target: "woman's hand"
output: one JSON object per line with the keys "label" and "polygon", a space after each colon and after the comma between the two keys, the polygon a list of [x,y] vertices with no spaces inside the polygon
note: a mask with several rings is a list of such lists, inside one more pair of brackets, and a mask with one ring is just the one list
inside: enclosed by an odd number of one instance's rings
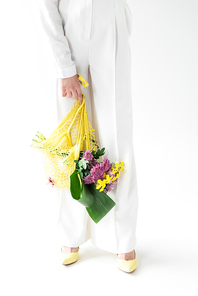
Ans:
{"label": "woman's hand", "polygon": [[79,103],[82,104],[82,96],[80,84],[79,79],[77,73],[76,75],[68,78],[60,78],[61,86],[62,97],[64,97],[68,96],[68,98],[72,98],[77,99],[77,98],[79,99]]}

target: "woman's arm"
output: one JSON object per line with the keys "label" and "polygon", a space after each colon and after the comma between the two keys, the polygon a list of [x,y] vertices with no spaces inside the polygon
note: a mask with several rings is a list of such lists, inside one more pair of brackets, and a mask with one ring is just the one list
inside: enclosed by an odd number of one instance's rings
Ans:
{"label": "woman's arm", "polygon": [[66,78],[71,77],[77,74],[76,67],[74,62],[71,57],[71,54],[68,42],[63,29],[62,20],[58,8],[58,0],[37,0],[39,9],[40,17],[44,30],[52,48],[53,53],[55,60],[57,73],[57,77],[62,78]]}

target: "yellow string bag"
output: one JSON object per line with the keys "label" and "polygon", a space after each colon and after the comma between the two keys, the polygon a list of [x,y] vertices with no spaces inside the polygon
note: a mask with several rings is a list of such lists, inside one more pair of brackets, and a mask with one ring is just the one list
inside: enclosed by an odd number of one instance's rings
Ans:
{"label": "yellow string bag", "polygon": [[[88,115],[86,109],[85,95],[82,92],[83,101],[82,99],[82,104],[80,104],[78,98],[75,102],[73,106],[63,119],[57,128],[51,134],[46,140],[45,136],[41,133],[37,132],[36,136],[32,141],[31,147],[39,149],[42,153],[42,155],[45,173],[48,180],[52,185],[65,190],[70,190],[70,176],[74,171],[76,167],[74,160],[78,160],[80,155],[80,151],[93,150],[97,149],[94,147],[95,135],[94,130],[89,122]],[[89,85],[80,75],[78,75],[80,83],[85,87]]]}

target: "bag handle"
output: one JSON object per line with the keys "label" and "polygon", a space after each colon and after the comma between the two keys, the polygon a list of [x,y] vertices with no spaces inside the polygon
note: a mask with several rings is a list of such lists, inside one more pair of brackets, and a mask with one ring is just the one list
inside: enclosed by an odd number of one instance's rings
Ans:
{"label": "bag handle", "polygon": [[79,79],[79,81],[81,84],[82,85],[85,87],[89,86],[89,84],[81,75],[77,74]]}

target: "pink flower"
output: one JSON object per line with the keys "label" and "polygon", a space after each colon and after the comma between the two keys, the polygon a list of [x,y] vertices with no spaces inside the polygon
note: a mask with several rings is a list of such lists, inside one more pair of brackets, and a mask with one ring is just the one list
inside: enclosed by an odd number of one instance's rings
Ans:
{"label": "pink flower", "polygon": [[92,155],[90,150],[89,150],[85,151],[85,153],[83,154],[83,158],[84,158],[88,161],[92,161],[93,159],[93,155]]}
{"label": "pink flower", "polygon": [[97,182],[98,179],[101,179],[102,181],[103,177],[103,170],[101,168],[100,164],[97,164],[97,165],[93,167],[90,171],[91,174],[93,178],[94,182]]}
{"label": "pink flower", "polygon": [[83,178],[84,184],[89,184],[94,182],[92,176],[88,175],[87,176]]}
{"label": "pink flower", "polygon": [[111,183],[110,183],[106,185],[106,189],[107,191],[111,191],[113,188],[115,183],[113,182]]}
{"label": "pink flower", "polygon": [[92,161],[90,167],[90,169],[97,165],[99,163],[95,161]]}
{"label": "pink flower", "polygon": [[114,175],[111,169],[110,169],[105,173],[111,176],[115,177],[115,173]]}
{"label": "pink flower", "polygon": [[[113,181],[111,179],[110,183],[107,184],[105,190],[110,191],[112,190],[114,186],[117,182],[117,180]],[[106,193],[106,192],[105,191],[105,193]]]}
{"label": "pink flower", "polygon": [[48,178],[49,184],[50,182],[52,186],[54,186],[54,182],[51,178],[51,177]]}
{"label": "pink flower", "polygon": [[101,163],[101,169],[104,170],[102,171],[106,173],[111,167],[111,163],[110,162],[106,157],[103,161],[102,165]]}

